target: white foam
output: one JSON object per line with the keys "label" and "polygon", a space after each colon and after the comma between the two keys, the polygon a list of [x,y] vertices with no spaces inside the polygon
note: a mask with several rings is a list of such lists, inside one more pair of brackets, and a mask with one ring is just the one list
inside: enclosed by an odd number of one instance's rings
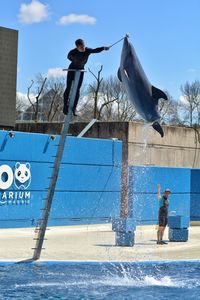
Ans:
{"label": "white foam", "polygon": [[41,283],[33,282],[29,282],[31,283],[21,284],[17,284],[16,283],[15,288],[20,288],[35,287],[41,287],[41,288],[45,287],[49,287],[53,286],[60,287],[58,286],[62,287],[68,285],[64,282],[39,282]]}
{"label": "white foam", "polygon": [[[193,288],[194,286],[194,280],[190,280],[184,281],[170,278],[170,276],[165,276],[160,278],[146,275],[146,276],[139,278],[135,277],[131,277],[127,275],[122,277],[117,275],[113,276],[103,276],[97,279],[92,277],[87,277],[87,276],[83,279],[69,281],[41,282],[32,282],[24,284],[16,284],[14,288],[21,288],[36,287],[40,288],[47,287],[60,287],[67,288],[71,287],[76,286],[80,288],[109,286],[112,287],[143,287],[154,286],[173,287],[184,288],[182,287]],[[195,286],[200,286],[200,281],[196,282]]]}
{"label": "white foam", "polygon": [[168,276],[165,276],[160,279],[156,278],[155,278],[152,276],[145,276],[144,279],[144,284],[146,284],[148,286],[161,286],[172,287],[177,286],[177,284],[171,280],[172,279]]}

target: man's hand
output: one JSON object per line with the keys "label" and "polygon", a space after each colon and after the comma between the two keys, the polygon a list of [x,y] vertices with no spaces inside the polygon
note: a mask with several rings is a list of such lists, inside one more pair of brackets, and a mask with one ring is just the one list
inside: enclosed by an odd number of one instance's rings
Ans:
{"label": "man's hand", "polygon": [[104,47],[104,51],[105,49],[106,51],[110,49],[110,47]]}
{"label": "man's hand", "polygon": [[161,196],[160,189],[160,184],[158,184],[157,187],[157,194],[158,200]]}

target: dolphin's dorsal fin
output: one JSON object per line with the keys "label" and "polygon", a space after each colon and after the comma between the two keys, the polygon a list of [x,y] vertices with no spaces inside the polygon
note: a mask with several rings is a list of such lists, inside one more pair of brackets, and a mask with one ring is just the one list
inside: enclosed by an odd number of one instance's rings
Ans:
{"label": "dolphin's dorsal fin", "polygon": [[119,68],[117,74],[118,78],[122,83],[121,73],[120,68]]}
{"label": "dolphin's dorsal fin", "polygon": [[156,103],[157,104],[158,104],[158,100],[161,98],[165,100],[168,100],[168,98],[166,94],[161,90],[157,88],[154,86],[152,86],[152,96]]}

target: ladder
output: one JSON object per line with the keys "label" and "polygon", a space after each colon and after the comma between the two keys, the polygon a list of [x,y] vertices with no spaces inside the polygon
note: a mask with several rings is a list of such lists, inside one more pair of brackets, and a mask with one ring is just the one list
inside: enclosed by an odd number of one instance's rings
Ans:
{"label": "ladder", "polygon": [[46,230],[51,207],[55,190],[56,185],[60,166],[64,149],[66,139],[69,128],[70,122],[72,118],[72,111],[75,99],[81,72],[84,72],[84,70],[80,70],[64,69],[67,71],[73,71],[75,72],[75,76],[71,87],[70,95],[69,108],[68,113],[65,117],[64,122],[61,133],[59,142],[55,159],[52,174],[51,176],[46,198],[45,199],[45,204],[43,210],[42,216],[39,222],[38,228],[36,230],[36,238],[33,240],[36,240],[36,244],[35,244],[33,256],[32,260],[38,260],[40,257],[41,253]]}

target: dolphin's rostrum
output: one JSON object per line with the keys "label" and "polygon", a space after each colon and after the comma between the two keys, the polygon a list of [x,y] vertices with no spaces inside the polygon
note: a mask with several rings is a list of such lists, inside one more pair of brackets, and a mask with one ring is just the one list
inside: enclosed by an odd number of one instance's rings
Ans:
{"label": "dolphin's rostrum", "polygon": [[125,36],[122,50],[120,66],[118,72],[118,77],[124,86],[130,100],[133,104],[138,114],[146,121],[152,123],[153,128],[160,133],[161,137],[163,137],[164,133],[162,128],[158,122],[160,116],[157,109],[158,107],[158,101],[160,98],[168,100],[167,96],[164,92],[157,88],[153,86],[149,81],[143,69],[137,56],[134,48],[129,42],[127,37]]}

